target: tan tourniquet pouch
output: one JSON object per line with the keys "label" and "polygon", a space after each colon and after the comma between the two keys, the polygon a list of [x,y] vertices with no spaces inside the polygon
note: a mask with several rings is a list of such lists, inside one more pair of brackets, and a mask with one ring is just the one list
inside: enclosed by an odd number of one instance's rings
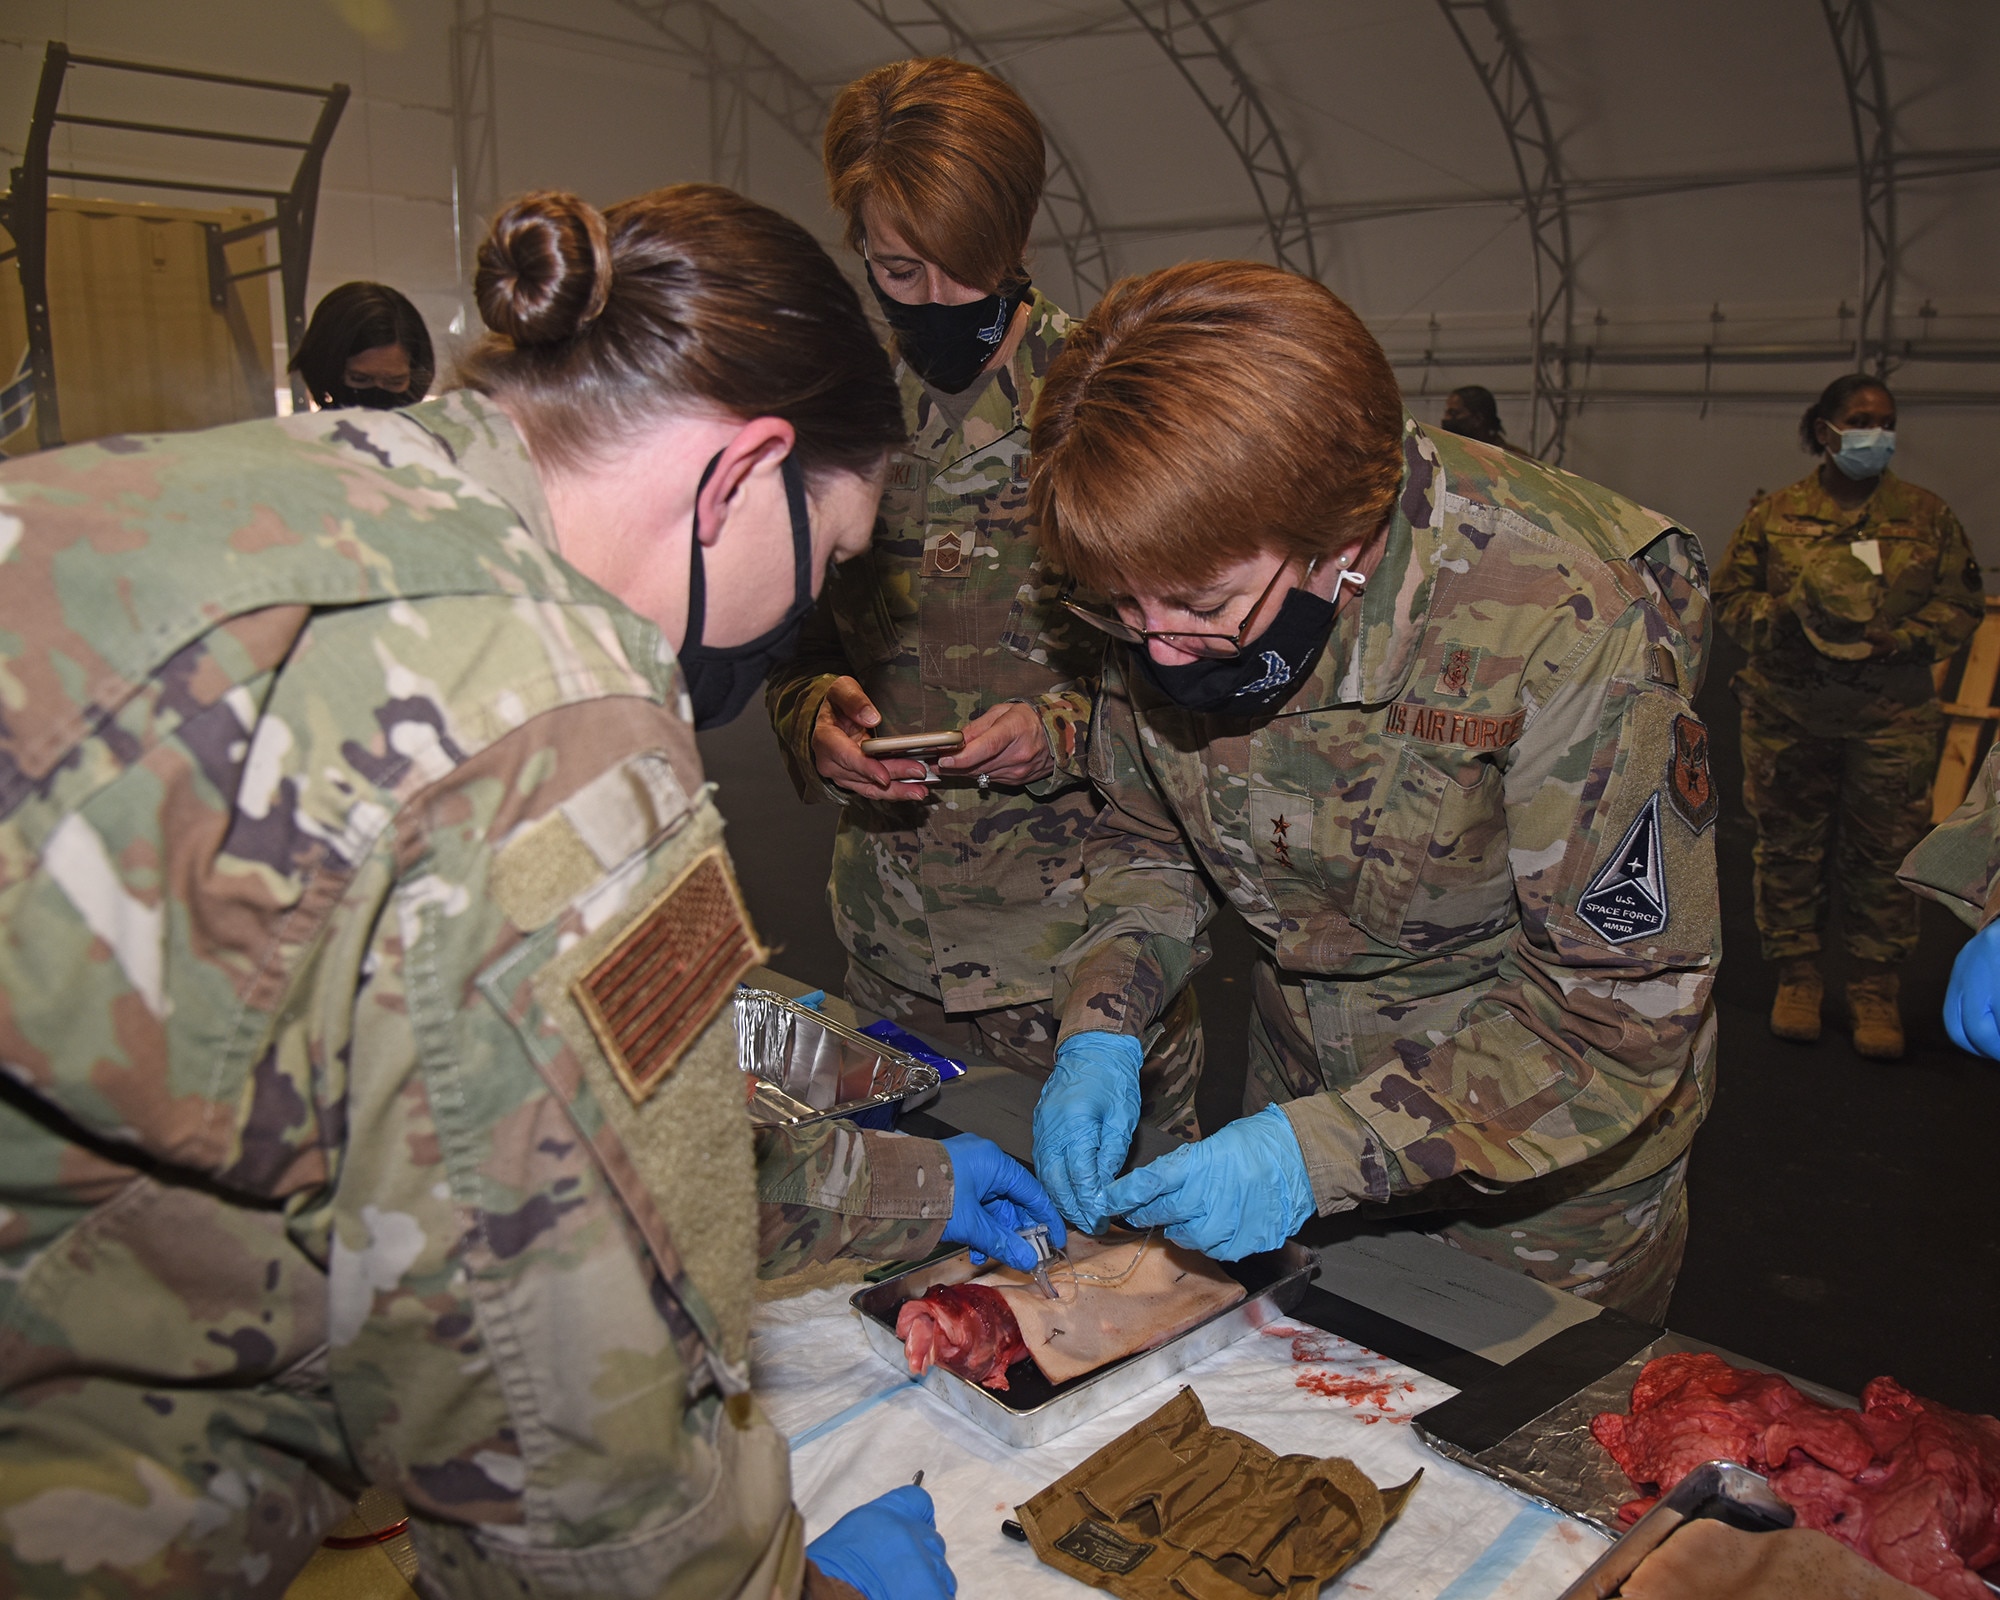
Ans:
{"label": "tan tourniquet pouch", "polygon": [[1017,1508],[1017,1516],[1041,1560],[1083,1582],[1131,1600],[1245,1600],[1245,1596],[1314,1600],[1322,1586],[1369,1549],[1416,1488],[1421,1472],[1404,1485],[1383,1492],[1348,1460],[1276,1454],[1240,1432],[1211,1426],[1193,1389],[1185,1386],[1172,1401]]}
{"label": "tan tourniquet pouch", "polygon": [[972,1281],[998,1290],[1010,1306],[1032,1359],[1052,1383],[1062,1383],[1128,1355],[1159,1346],[1246,1297],[1246,1290],[1212,1261],[1153,1234],[1122,1233],[1102,1239],[1071,1232],[1066,1261],[1052,1264],[1048,1272],[1059,1299],[1048,1300],[1029,1275],[1003,1268]]}

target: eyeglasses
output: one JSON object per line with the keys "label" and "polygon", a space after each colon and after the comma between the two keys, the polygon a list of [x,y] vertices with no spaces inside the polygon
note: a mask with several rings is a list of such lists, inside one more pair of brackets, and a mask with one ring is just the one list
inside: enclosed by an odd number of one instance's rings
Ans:
{"label": "eyeglasses", "polygon": [[365,374],[343,373],[343,382],[348,389],[359,390],[373,389],[394,394],[406,393],[411,387],[414,375],[408,372],[396,377],[382,377]]}
{"label": "eyeglasses", "polygon": [[[1289,558],[1279,567],[1232,634],[1179,630],[1150,630],[1130,625],[1117,615],[1078,602],[1073,598],[1074,582],[1065,587],[1060,602],[1068,612],[1123,643],[1143,647],[1155,638],[1187,653],[1214,659],[1231,659],[1243,653],[1246,637],[1272,592],[1291,566]],[[1318,563],[1317,556],[1307,566],[1304,581],[1309,582]]]}

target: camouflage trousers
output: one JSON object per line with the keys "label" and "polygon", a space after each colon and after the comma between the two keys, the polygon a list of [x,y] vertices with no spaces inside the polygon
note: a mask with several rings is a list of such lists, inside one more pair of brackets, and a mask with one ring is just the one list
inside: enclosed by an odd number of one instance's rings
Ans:
{"label": "camouflage trousers", "polygon": [[1917,899],[1896,877],[1898,867],[1931,826],[1929,793],[1938,759],[1943,717],[1935,701],[1906,707],[1879,720],[1821,718],[1747,690],[1740,682],[1745,805],[1756,825],[1754,903],[1763,957],[1774,962],[1819,952],[1829,875],[1837,881],[1845,942],[1850,956],[1866,962],[1902,963],[1914,952],[1919,928]]}
{"label": "camouflage trousers", "polygon": [[[844,996],[857,1007],[890,1018],[951,1054],[965,1053],[991,1060],[1042,1082],[1052,1072],[1060,1018],[1047,1001],[973,1012],[947,1013],[937,1000],[901,986],[850,958],[845,981]],[[1176,1000],[1144,1061],[1140,1078],[1142,1123],[1182,1139],[1200,1137],[1194,1100],[1203,1062],[1203,1035],[1192,989]]]}
{"label": "camouflage trousers", "polygon": [[[1490,1195],[1457,1178],[1428,1185],[1418,1193],[1378,1205],[1365,1204],[1335,1220],[1331,1234],[1407,1227],[1495,1264],[1648,1322],[1662,1324],[1683,1257],[1688,1225],[1685,1148],[1652,1173],[1630,1178],[1631,1153],[1622,1145],[1593,1160]],[[1348,1075],[1344,1065],[1322,1061],[1312,1045],[1303,999],[1296,985],[1280,985],[1268,962],[1258,964],[1245,1089],[1245,1113],[1333,1088]]]}

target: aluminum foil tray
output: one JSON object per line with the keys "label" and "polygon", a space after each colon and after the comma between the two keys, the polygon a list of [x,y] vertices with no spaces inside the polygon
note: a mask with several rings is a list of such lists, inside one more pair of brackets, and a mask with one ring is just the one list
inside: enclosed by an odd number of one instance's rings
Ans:
{"label": "aluminum foil tray", "polygon": [[772,991],[739,987],[735,1000],[739,1068],[755,1080],[749,1100],[751,1121],[758,1126],[796,1125],[876,1110],[935,1091],[941,1082],[937,1068]]}
{"label": "aluminum foil tray", "polygon": [[[1158,1347],[1133,1355],[1061,1384],[1053,1384],[1029,1361],[1010,1368],[1010,1390],[994,1392],[934,1365],[919,1382],[943,1403],[1008,1445],[1027,1448],[1057,1437],[1259,1329],[1288,1317],[1319,1269],[1315,1254],[1294,1242],[1274,1251],[1219,1265],[1246,1288],[1246,1298]],[[850,1298],[871,1348],[900,1372],[908,1373],[904,1348],[894,1330],[903,1301],[920,1297],[933,1285],[961,1283],[991,1270],[989,1265],[974,1266],[963,1250],[858,1291]]]}
{"label": "aluminum foil tray", "polygon": [[1662,1355],[1692,1351],[1714,1352],[1734,1366],[1779,1373],[1808,1395],[1828,1405],[1855,1408],[1857,1399],[1684,1335],[1667,1333],[1609,1372],[1487,1448],[1473,1454],[1426,1429],[1421,1415],[1414,1422],[1415,1431],[1429,1447],[1616,1538],[1624,1532],[1616,1509],[1640,1493],[1589,1431],[1591,1420],[1602,1411],[1628,1411],[1632,1388],[1646,1362]]}

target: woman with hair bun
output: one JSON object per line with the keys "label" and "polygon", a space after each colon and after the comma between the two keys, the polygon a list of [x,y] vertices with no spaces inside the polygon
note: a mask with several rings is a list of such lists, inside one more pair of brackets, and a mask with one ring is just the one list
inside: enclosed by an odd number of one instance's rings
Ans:
{"label": "woman with hair bun", "polygon": [[1687,1149],[1712,1092],[1718,922],[1705,734],[1690,705],[1706,658],[1706,601],[1698,546],[1674,523],[1581,479],[1414,422],[1385,355],[1358,317],[1319,283],[1257,263],[1208,261],[1124,281],[1072,332],[1035,413],[1030,492],[1042,539],[1081,586],[1072,611],[1114,640],[1091,733],[1092,772],[1107,801],[1085,848],[1087,932],[1064,956],[1063,1046],[1091,1040],[1102,1104],[1129,1090],[1133,1044],[1204,958],[1207,926],[1224,900],[1258,940],[1245,1117],[1114,1181],[1125,1134],[1075,1099],[1035,1111],[1035,1166],[1068,1216],[1112,1214],[1224,1259],[1277,1247],[1317,1211],[1424,1230],[1487,1260],[1653,1322],[1662,1319],[1685,1243]]}
{"label": "woman with hair bun", "polygon": [[1899,970],[1915,950],[1919,928],[1916,900],[1897,879],[1899,865],[1926,832],[1943,723],[1932,670],[1971,635],[1984,611],[1982,576],[1957,518],[1941,499],[1887,469],[1896,447],[1897,404],[1881,378],[1857,372],[1835,379],[1802,415],[1799,442],[1819,463],[1804,479],[1753,504],[1717,571],[1714,591],[1721,624],[1750,657],[1733,684],[1741,707],[1745,805],[1756,826],[1754,900],[1763,958],[1780,966],[1769,1026],[1779,1038],[1809,1043],[1821,1036],[1824,981],[1820,960],[1827,879],[1838,878],[1843,936],[1851,963],[1846,999],[1855,1050],[1869,1059],[1896,1060],[1904,1054]]}
{"label": "woman with hair bun", "polygon": [[[829,191],[892,333],[910,442],[893,458],[872,552],[836,572],[793,660],[770,678],[766,703],[800,795],[841,805],[828,896],[848,959],[846,997],[939,1041],[1041,1079],[1058,1072],[1052,962],[1082,930],[1080,844],[1099,807],[1088,778],[1087,724],[1104,641],[1061,609],[1059,575],[1037,556],[1025,489],[1029,418],[1070,321],[1030,280],[1023,256],[1044,183],[1045,143],[1035,115],[1011,86],[976,66],[939,58],[890,62],[845,87],[830,112],[823,147]],[[1150,1034],[1131,1117],[1191,1137],[1202,1041],[1191,992]],[[963,731],[964,747],[938,756],[870,756],[861,746],[870,736]]]}
{"label": "woman with hair bun", "polygon": [[865,549],[902,406],[853,288],[803,229],[723,188],[688,184],[597,211],[571,194],[535,193],[505,207],[481,249],[475,289],[491,335],[466,359],[463,388],[402,411],[319,414],[53,451],[0,467],[8,533],[0,619],[11,698],[0,750],[0,1591],[273,1595],[371,1482],[405,1502],[427,1593],[894,1597],[948,1594],[954,1583],[921,1488],[870,1501],[805,1548],[784,1443],[747,1394],[753,1280],[844,1252],[907,1260],[953,1239],[1030,1266],[1017,1212],[1062,1225],[1030,1175],[986,1140],[891,1138],[835,1124],[752,1135],[735,1054],[732,993],[763,952],[739,897],[693,733],[738,711],[794,633],[831,561]]}

